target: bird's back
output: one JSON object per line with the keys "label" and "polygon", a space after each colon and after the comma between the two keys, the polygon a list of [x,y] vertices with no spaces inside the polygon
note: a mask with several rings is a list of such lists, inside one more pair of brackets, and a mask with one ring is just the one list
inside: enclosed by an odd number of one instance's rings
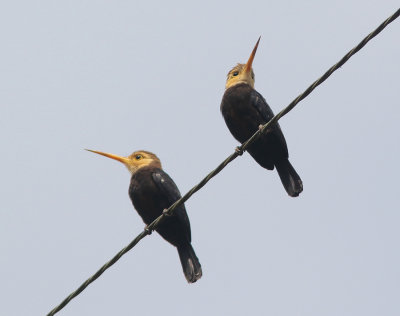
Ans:
{"label": "bird's back", "polygon": [[[149,224],[162,214],[163,210],[168,208],[177,200],[181,197],[178,189],[172,179],[162,169],[150,167],[143,167],[132,175],[129,191],[130,197],[135,208],[146,224]],[[190,223],[184,205],[182,205],[175,210],[174,214],[166,219],[157,229],[161,236],[172,244],[176,246],[191,240]]]}
{"label": "bird's back", "polygon": [[[221,112],[230,131],[235,138],[242,143],[251,137],[258,129],[260,125],[268,122],[274,115],[271,109],[263,97],[255,90],[247,84],[237,84],[227,89],[222,99],[221,106]],[[249,153],[265,168],[270,169],[274,169],[274,161],[288,157],[288,152],[285,139],[278,123],[276,124],[269,133],[264,134],[252,145],[248,149]]]}

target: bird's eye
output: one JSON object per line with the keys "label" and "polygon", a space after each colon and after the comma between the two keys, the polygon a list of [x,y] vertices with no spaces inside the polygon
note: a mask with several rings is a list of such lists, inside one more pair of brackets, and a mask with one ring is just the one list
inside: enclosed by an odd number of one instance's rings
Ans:
{"label": "bird's eye", "polygon": [[233,76],[237,76],[239,73],[240,72],[236,71],[233,73]]}
{"label": "bird's eye", "polygon": [[138,160],[142,159],[143,156],[139,154],[135,156],[135,159]]}

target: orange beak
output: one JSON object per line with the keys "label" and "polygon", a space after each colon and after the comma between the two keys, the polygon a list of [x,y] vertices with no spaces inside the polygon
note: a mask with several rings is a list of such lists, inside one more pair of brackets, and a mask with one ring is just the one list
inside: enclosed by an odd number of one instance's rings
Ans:
{"label": "orange beak", "polygon": [[262,36],[260,36],[247,62],[245,66],[244,72],[250,72],[252,68],[252,64],[258,47],[261,37]]}
{"label": "orange beak", "polygon": [[98,151],[87,149],[86,150],[97,154],[102,155],[109,158],[116,160],[126,165],[129,164],[129,159],[125,157],[120,156],[108,153],[106,153]]}

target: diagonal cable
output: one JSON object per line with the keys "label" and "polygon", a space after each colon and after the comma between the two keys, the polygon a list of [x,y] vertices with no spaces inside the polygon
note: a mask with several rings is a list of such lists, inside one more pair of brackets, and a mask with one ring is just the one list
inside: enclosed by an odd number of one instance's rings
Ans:
{"label": "diagonal cable", "polygon": [[84,289],[98,278],[109,268],[115,263],[125,254],[130,250],[142,239],[148,235],[160,225],[164,221],[165,217],[171,215],[175,209],[189,199],[192,195],[203,187],[209,180],[215,176],[231,162],[240,155],[264,132],[289,112],[302,100],[306,97],[318,86],[322,83],[334,72],[343,65],[355,54],[360,50],[373,38],[377,35],[389,24],[399,17],[400,13],[400,8],[395,13],[378,26],[374,31],[369,34],[355,47],[351,50],[337,63],[324,73],[324,75],[314,82],[301,94],[285,108],[264,125],[260,126],[259,130],[250,138],[240,146],[215,169],[212,171],[186,194],[167,209],[156,219],[150,224],[133,240],[124,248],[119,252],[109,261],[105,264],[92,276],[88,279],[77,289],[66,298],[57,306],[46,315],[52,316],[62,309],[75,297],[81,293]]}

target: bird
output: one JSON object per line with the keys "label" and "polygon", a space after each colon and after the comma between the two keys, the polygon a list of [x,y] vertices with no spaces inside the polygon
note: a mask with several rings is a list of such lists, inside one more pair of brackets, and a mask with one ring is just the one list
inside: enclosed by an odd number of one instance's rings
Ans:
{"label": "bird", "polygon": [[[222,115],[229,130],[236,140],[243,143],[248,139],[263,125],[269,121],[275,115],[262,95],[254,89],[255,78],[252,64],[261,38],[260,36],[246,64],[238,64],[229,71],[225,86],[225,91],[221,103],[220,108]],[[286,141],[278,122],[271,127],[269,131],[264,132],[254,143],[249,146],[247,150],[260,166],[269,170],[276,168],[282,183],[289,196],[294,197],[298,196],[303,190],[303,185],[301,179],[289,161],[288,149]]]}
{"label": "bird", "polygon": [[[178,188],[172,179],[162,168],[160,160],[155,154],[148,151],[141,150],[133,152],[130,156],[125,157],[94,150],[86,149],[91,152],[116,160],[124,164],[131,174],[131,179],[129,189],[129,195],[133,205],[147,226],[163,213],[163,211],[169,207],[176,201],[182,197]],[[180,260],[184,274],[188,283],[193,283],[200,279],[202,275],[201,265],[191,244],[191,234],[190,221],[183,203],[155,229],[163,238],[177,248]]]}

